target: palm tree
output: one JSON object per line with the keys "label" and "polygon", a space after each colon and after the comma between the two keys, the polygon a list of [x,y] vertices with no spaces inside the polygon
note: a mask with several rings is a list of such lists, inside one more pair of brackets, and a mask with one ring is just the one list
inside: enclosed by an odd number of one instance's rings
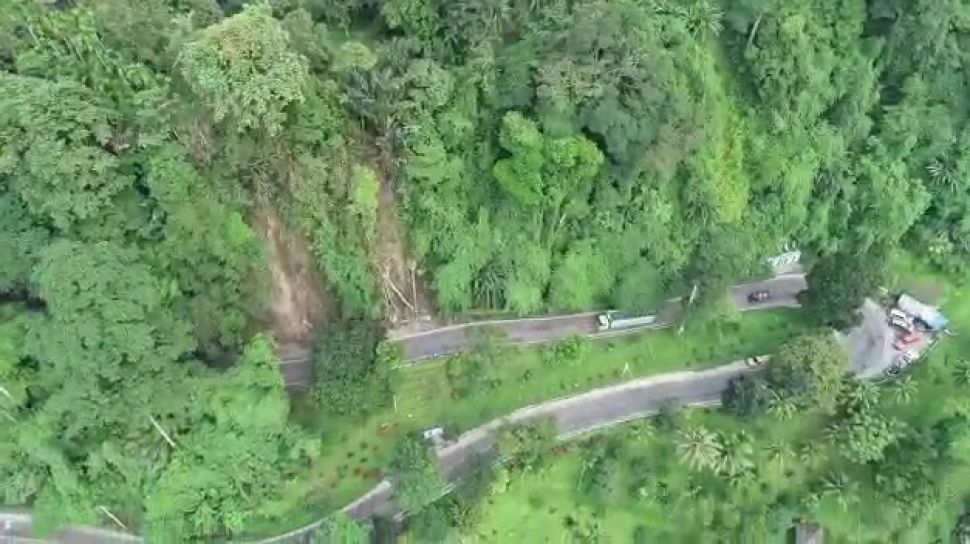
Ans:
{"label": "palm tree", "polygon": [[595,521],[590,521],[579,528],[579,531],[575,533],[575,542],[583,544],[597,544],[603,541],[606,536],[599,523]]}
{"label": "palm tree", "polygon": [[565,542],[573,542],[579,544],[596,544],[604,540],[606,535],[602,530],[599,523],[594,520],[589,520],[579,519],[571,515],[567,515],[563,521],[564,531],[562,540]]}
{"label": "palm tree", "polygon": [[667,511],[675,510],[676,506],[674,499],[671,494],[670,486],[666,482],[661,480],[657,484],[654,491],[654,497],[657,503],[663,507]]}
{"label": "palm tree", "polygon": [[790,420],[798,413],[798,406],[791,398],[774,393],[771,399],[769,400],[767,409],[768,413],[779,419],[785,421]]}
{"label": "palm tree", "polygon": [[935,158],[926,168],[932,180],[938,184],[951,190],[957,188],[961,177],[956,166],[946,157]]}
{"label": "palm tree", "polygon": [[826,477],[822,483],[821,495],[833,498],[839,505],[843,511],[847,510],[850,505],[858,501],[859,484],[851,479],[843,472],[833,472]]}
{"label": "palm tree", "polygon": [[859,412],[867,412],[877,404],[879,397],[879,392],[875,385],[869,382],[855,381],[847,386],[845,393],[845,399],[844,404],[850,411]]}
{"label": "palm tree", "polygon": [[821,497],[817,492],[802,493],[798,498],[799,504],[799,510],[803,512],[815,512],[818,508]]}
{"label": "palm tree", "polygon": [[815,442],[807,442],[798,450],[798,458],[800,462],[810,467],[815,466],[821,459],[822,452]]}
{"label": "palm tree", "polygon": [[723,12],[718,7],[707,0],[701,0],[688,7],[685,12],[688,28],[694,33],[709,33],[714,36],[719,35],[723,28],[722,22]]}
{"label": "palm tree", "polygon": [[954,541],[963,543],[964,542],[970,541],[970,514],[965,513],[959,518],[953,532]]}
{"label": "palm tree", "polygon": [[717,469],[723,453],[723,446],[717,434],[702,427],[683,430],[678,435],[676,441],[676,449],[682,461],[695,470],[708,469]]}
{"label": "palm tree", "polygon": [[737,476],[746,474],[754,469],[754,464],[752,460],[753,452],[753,448],[750,436],[743,430],[730,436],[722,441],[722,445],[721,460],[718,468],[721,473],[731,476]]}
{"label": "palm tree", "polygon": [[770,443],[765,447],[765,452],[769,460],[778,465],[779,469],[783,471],[788,463],[794,458],[794,453],[788,443],[778,440]]}
{"label": "palm tree", "polygon": [[600,460],[596,457],[587,455],[582,460],[580,473],[577,479],[576,489],[580,490],[585,482],[586,475],[588,471],[596,467]]}
{"label": "palm tree", "polygon": [[970,360],[962,360],[957,362],[953,371],[954,379],[957,384],[964,387],[970,386]]}
{"label": "palm tree", "polygon": [[476,299],[487,308],[500,308],[504,303],[504,296],[503,285],[505,281],[505,271],[501,265],[494,258],[486,264],[472,280],[472,291]]}
{"label": "palm tree", "polygon": [[907,376],[894,382],[891,387],[890,390],[896,403],[901,404],[907,404],[912,401],[918,390],[917,383],[911,378]]}
{"label": "palm tree", "polygon": [[742,468],[734,467],[732,472],[724,471],[725,477],[728,483],[734,488],[740,490],[752,483],[758,480],[758,471],[755,465],[751,464],[750,466],[740,467]]}

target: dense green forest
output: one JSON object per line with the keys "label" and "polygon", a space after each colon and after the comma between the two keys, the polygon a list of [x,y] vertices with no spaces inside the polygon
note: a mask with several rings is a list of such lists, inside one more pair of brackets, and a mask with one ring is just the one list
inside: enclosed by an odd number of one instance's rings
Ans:
{"label": "dense green forest", "polygon": [[[247,534],[255,520],[284,520],[295,482],[319,467],[326,426],[353,422],[391,403],[394,377],[379,339],[405,270],[410,270],[410,304],[446,317],[481,310],[522,315],[610,307],[644,310],[696,286],[698,312],[717,307],[726,285],[765,271],[764,257],[797,246],[811,266],[806,312],[816,323],[847,325],[860,300],[879,285],[891,255],[903,248],[951,274],[966,274],[970,256],[970,4],[965,0],[47,0],[4,0],[0,15],[0,417],[0,503],[32,506],[40,526],[106,522],[106,514],[163,541]],[[317,331],[317,383],[310,396],[323,427],[296,424],[277,364],[282,344],[312,342],[307,327]],[[312,306],[300,316],[278,315],[279,272],[301,258],[310,261],[294,297]],[[297,241],[280,251],[279,236]]]}

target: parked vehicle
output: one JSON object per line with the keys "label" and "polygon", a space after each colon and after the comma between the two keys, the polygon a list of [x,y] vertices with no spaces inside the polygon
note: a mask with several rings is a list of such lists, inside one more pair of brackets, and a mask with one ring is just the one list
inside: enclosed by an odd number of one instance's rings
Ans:
{"label": "parked vehicle", "polygon": [[753,303],[759,303],[767,301],[771,299],[771,293],[767,290],[761,290],[750,293],[747,297],[748,302]]}
{"label": "parked vehicle", "polygon": [[424,439],[432,443],[432,444],[436,444],[442,441],[444,437],[444,431],[443,427],[435,427],[423,431],[422,435]]}
{"label": "parked vehicle", "polygon": [[760,366],[764,364],[768,360],[768,356],[756,356],[750,357],[745,359],[745,363],[748,367],[755,368]]}
{"label": "parked vehicle", "polygon": [[657,318],[656,314],[641,316],[629,316],[615,310],[610,310],[597,316],[600,331],[625,329],[650,325],[655,323]]}

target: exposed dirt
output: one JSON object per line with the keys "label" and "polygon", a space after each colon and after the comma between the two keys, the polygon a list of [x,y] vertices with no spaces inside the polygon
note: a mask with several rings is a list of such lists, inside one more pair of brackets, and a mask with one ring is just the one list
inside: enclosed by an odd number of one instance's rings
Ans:
{"label": "exposed dirt", "polygon": [[393,179],[378,167],[377,171],[380,178],[377,236],[373,253],[374,264],[378,278],[383,290],[391,329],[401,329],[424,328],[433,321],[432,308],[421,270],[415,261],[410,259],[403,231],[396,214],[396,195]]}
{"label": "exposed dirt", "polygon": [[314,328],[327,312],[329,305],[324,293],[325,287],[316,271],[314,261],[306,241],[287,230],[272,207],[268,205],[262,205],[256,215],[253,225],[266,241],[271,291],[269,304],[271,327],[285,357],[288,349],[298,350],[311,342]]}

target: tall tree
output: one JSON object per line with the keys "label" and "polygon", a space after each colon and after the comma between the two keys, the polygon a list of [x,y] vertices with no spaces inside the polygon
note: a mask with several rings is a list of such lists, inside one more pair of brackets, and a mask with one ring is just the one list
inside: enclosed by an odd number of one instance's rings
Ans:
{"label": "tall tree", "polygon": [[167,145],[154,151],[143,166],[145,170],[144,183],[150,194],[151,220],[146,235],[155,244],[146,256],[160,272],[174,281],[172,292],[173,307],[184,318],[193,323],[196,338],[207,353],[214,357],[224,351],[234,351],[242,345],[245,325],[262,309],[259,295],[254,291],[263,285],[258,279],[262,271],[263,256],[256,235],[244,220],[240,212],[208,184],[187,159],[179,146]]}
{"label": "tall tree", "polygon": [[24,338],[26,330],[24,316],[18,315],[20,308],[16,306],[0,306],[0,418],[8,423],[15,423],[18,418],[17,411],[28,402],[28,386],[35,378],[34,373],[22,363],[22,353]]}
{"label": "tall tree", "polygon": [[241,533],[267,502],[279,499],[283,484],[300,467],[318,454],[317,440],[304,436],[288,424],[289,403],[285,394],[273,343],[266,336],[258,336],[251,341],[237,364],[224,375],[208,377],[193,395],[194,407],[181,432],[172,436],[175,445],[171,460],[148,491],[145,517],[152,535],[164,540],[206,537],[213,534],[234,535]]}
{"label": "tall tree", "polygon": [[880,391],[877,387],[867,382],[847,380],[839,396],[836,417],[829,429],[829,433],[839,446],[840,451],[849,460],[860,464],[875,461],[881,458],[885,449],[899,439],[902,431],[902,424],[895,418],[886,416],[878,406]]}
{"label": "tall tree", "polygon": [[394,446],[388,468],[389,477],[394,485],[394,498],[397,505],[407,511],[417,512],[438,498],[443,494],[445,485],[438,470],[436,454],[419,433],[410,433],[399,440]]}
{"label": "tall tree", "polygon": [[285,108],[291,103],[304,101],[304,88],[308,74],[308,64],[306,59],[292,50],[288,35],[279,22],[273,18],[268,2],[262,1],[247,4],[240,13],[202,30],[196,38],[183,46],[178,63],[181,73],[191,88],[212,110],[216,120],[229,119],[238,130],[264,130],[272,136],[280,131],[285,115]]}
{"label": "tall tree", "polygon": [[801,336],[783,345],[772,358],[765,375],[766,382],[778,395],[792,400],[800,406],[825,410],[831,410],[841,389],[843,376],[848,370],[848,361],[846,352],[831,332],[819,332]]}
{"label": "tall tree", "polygon": [[382,334],[377,322],[351,321],[344,324],[329,327],[321,336],[314,352],[314,368],[316,379],[315,395],[323,412],[329,416],[359,416],[368,414],[388,405],[392,395],[390,380],[392,362],[388,348],[380,344]]}
{"label": "tall tree", "polygon": [[54,514],[59,522],[90,521],[95,504],[106,507],[129,520],[140,514],[144,486],[167,460],[169,446],[153,424],[184,425],[191,402],[189,395],[172,395],[172,391],[191,390],[192,377],[199,368],[184,358],[194,347],[187,323],[178,320],[167,307],[163,286],[133,250],[108,243],[86,244],[61,240],[43,250],[32,280],[35,295],[46,303],[46,311],[28,322],[23,354],[37,362],[36,378],[31,385],[32,406],[14,430],[19,468],[34,479],[33,488],[18,491],[46,508],[44,516]]}
{"label": "tall tree", "polygon": [[722,456],[724,452],[724,447],[719,436],[715,433],[703,427],[682,430],[678,435],[676,445],[678,453],[683,462],[696,470],[705,469],[719,470]]}
{"label": "tall tree", "polygon": [[97,94],[78,84],[68,81],[54,82],[0,72],[0,182],[18,195],[32,215],[42,220],[48,220],[58,229],[65,230],[78,221],[92,218],[109,205],[111,198],[133,183],[133,176],[118,155],[119,141],[115,130],[120,118]]}
{"label": "tall tree", "polygon": [[820,325],[830,326],[845,330],[857,324],[860,318],[859,311],[867,297],[874,293],[882,280],[886,265],[886,254],[876,247],[867,252],[852,250],[846,250],[821,257],[812,267],[807,275],[808,289],[800,295],[806,311],[813,321]]}
{"label": "tall tree", "polygon": [[108,243],[86,244],[60,240],[45,249],[33,277],[36,295],[46,302],[47,314],[29,324],[25,352],[41,364],[37,389],[43,399],[45,417],[53,419],[64,442],[90,447],[100,442],[105,433],[115,435],[132,428],[147,428],[148,416],[157,408],[152,405],[170,392],[165,381],[177,379],[188,367],[173,364],[195,347],[186,323],[177,319],[164,304],[166,295],[162,285],[149,267],[139,260],[136,251]]}
{"label": "tall tree", "polygon": [[22,294],[27,291],[30,274],[38,259],[40,251],[49,243],[50,230],[34,221],[26,210],[23,203],[14,193],[0,193],[0,293]]}

